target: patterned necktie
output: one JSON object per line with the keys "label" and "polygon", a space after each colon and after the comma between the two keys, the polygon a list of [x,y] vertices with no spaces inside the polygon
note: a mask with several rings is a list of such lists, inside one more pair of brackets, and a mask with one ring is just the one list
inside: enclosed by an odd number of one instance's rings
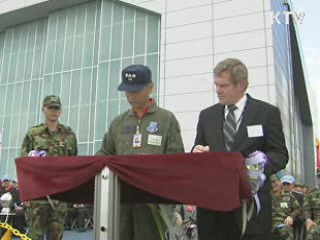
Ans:
{"label": "patterned necktie", "polygon": [[224,137],[225,141],[226,150],[229,151],[230,151],[232,143],[233,143],[236,132],[236,126],[237,124],[235,118],[234,111],[238,108],[234,105],[230,105],[229,107],[228,105],[228,113],[225,120],[223,128]]}

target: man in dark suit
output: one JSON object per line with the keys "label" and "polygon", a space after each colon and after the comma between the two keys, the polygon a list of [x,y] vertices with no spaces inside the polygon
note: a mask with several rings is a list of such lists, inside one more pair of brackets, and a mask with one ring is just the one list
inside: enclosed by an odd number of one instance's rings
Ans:
{"label": "man in dark suit", "polygon": [[[268,160],[264,169],[264,173],[268,178],[258,193],[261,204],[261,211],[251,219],[248,223],[245,235],[243,239],[248,240],[271,240],[271,198],[270,193],[271,187],[268,177],[277,172],[285,167],[288,161],[288,153],[283,132],[279,109],[265,102],[253,98],[249,95],[245,93],[248,86],[248,72],[246,66],[240,61],[236,59],[225,59],[216,66],[214,70],[214,82],[219,103],[200,112],[197,128],[197,132],[194,147],[192,151],[199,153],[208,151],[223,152],[240,152],[246,156],[255,151],[261,151],[267,156]],[[198,220],[199,236],[200,240],[235,240],[240,239],[242,223],[241,209],[230,212],[220,212],[199,208],[198,211]]]}

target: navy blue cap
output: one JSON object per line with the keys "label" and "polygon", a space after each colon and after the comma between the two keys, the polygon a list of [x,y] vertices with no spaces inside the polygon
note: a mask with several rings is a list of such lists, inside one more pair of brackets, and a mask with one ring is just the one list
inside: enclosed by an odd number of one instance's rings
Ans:
{"label": "navy blue cap", "polygon": [[152,82],[151,78],[152,78],[151,70],[146,66],[139,64],[135,64],[137,65],[131,65],[123,69],[122,74],[122,81],[118,88],[119,91],[134,92],[138,92],[142,90],[148,84]]}

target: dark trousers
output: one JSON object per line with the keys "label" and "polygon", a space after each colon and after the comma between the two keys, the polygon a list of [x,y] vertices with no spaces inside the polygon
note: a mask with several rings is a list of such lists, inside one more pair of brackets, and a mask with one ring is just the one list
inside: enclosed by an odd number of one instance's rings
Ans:
{"label": "dark trousers", "polygon": [[240,229],[237,224],[234,212],[218,212],[205,209],[201,208],[198,208],[197,217],[197,224],[199,232],[199,240],[236,240],[240,239],[241,235]]}
{"label": "dark trousers", "polygon": [[20,233],[25,233],[25,229],[27,225],[26,220],[24,215],[17,215],[13,216],[13,222],[12,224],[14,228],[20,231]]}
{"label": "dark trousers", "polygon": [[160,240],[160,234],[158,229],[151,211],[149,207],[145,204],[121,204],[120,209],[120,240]]}
{"label": "dark trousers", "polygon": [[[24,215],[12,215],[14,216],[9,216],[8,221],[7,223],[11,225],[14,228],[20,231],[20,233],[24,234],[25,233],[26,221]],[[0,239],[5,234],[7,230],[2,228],[0,230]],[[6,216],[1,216],[0,219],[1,222],[5,222],[6,218]]]}
{"label": "dark trousers", "polygon": [[229,212],[219,212],[208,210],[209,209],[197,208],[197,224],[199,232],[199,240],[260,240],[272,240],[271,235],[271,231],[263,233],[255,234],[245,234],[241,239],[241,224],[237,221],[235,211]]}
{"label": "dark trousers", "polygon": [[241,239],[244,240],[272,240],[271,234],[263,234],[259,235],[246,235]]}

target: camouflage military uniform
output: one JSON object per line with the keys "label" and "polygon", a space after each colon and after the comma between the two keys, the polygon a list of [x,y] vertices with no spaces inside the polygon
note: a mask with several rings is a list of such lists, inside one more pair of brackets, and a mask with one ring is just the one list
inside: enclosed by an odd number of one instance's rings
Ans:
{"label": "camouflage military uniform", "polygon": [[301,212],[301,208],[298,202],[295,198],[291,192],[288,192],[282,191],[278,194],[273,194],[272,197],[272,224],[273,228],[272,231],[273,237],[274,239],[289,240],[294,239],[292,228],[289,226],[284,225],[285,219],[289,216],[294,220],[299,214]]}
{"label": "camouflage military uniform", "polygon": [[[77,143],[75,134],[69,127],[59,124],[57,132],[50,132],[46,124],[41,124],[31,128],[27,133],[24,139],[21,151],[21,156],[23,157],[28,156],[28,153],[33,150],[45,150],[48,156],[73,156],[77,155]],[[29,210],[30,226],[30,237],[34,240],[43,240],[46,232],[47,232],[47,240],[61,240],[63,233],[65,217],[67,212],[67,204],[63,202],[59,202],[54,200],[50,201],[54,206],[54,210],[48,200],[38,200],[36,201],[31,201]]]}
{"label": "camouflage military uniform", "polygon": [[307,240],[319,240],[320,238],[320,189],[317,189],[312,192],[305,198],[303,207],[304,211],[305,218],[307,219],[311,219],[318,225],[313,226],[309,231],[307,234]]}

